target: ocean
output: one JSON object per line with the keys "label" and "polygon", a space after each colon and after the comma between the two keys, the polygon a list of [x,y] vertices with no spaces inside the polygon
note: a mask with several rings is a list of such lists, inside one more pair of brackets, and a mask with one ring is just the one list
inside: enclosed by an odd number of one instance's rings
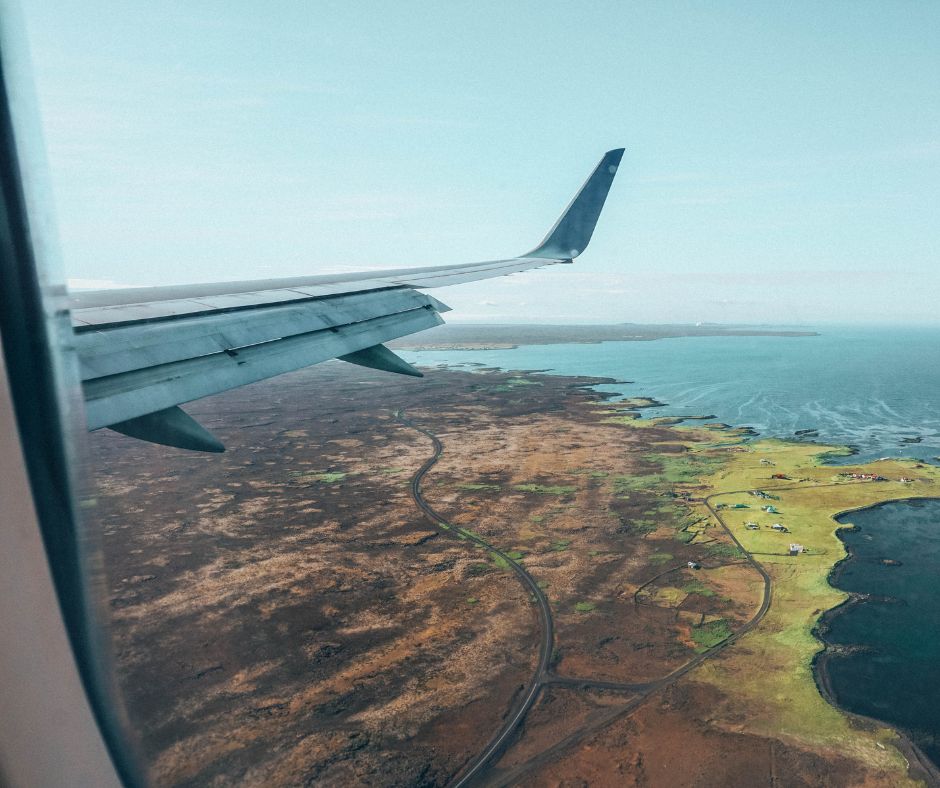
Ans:
{"label": "ocean", "polygon": [[797,430],[818,429],[820,441],[851,445],[859,451],[853,462],[885,456],[901,456],[932,460],[940,454],[940,328],[828,328],[811,337],[682,337],[648,341],[522,346],[509,350],[437,351],[402,352],[403,357],[418,365],[486,366],[523,370],[546,370],[558,374],[608,377],[632,382],[597,387],[626,397],[650,396],[667,405],[642,411],[645,416],[674,415],[714,415],[719,421],[750,427],[767,436],[792,437]]}
{"label": "ocean", "polygon": [[940,563],[940,500],[895,502],[845,515],[839,521],[854,524],[858,530],[844,530],[839,533],[853,556],[838,566],[830,581],[842,590],[873,595],[862,604],[852,605],[831,618],[825,638],[828,643],[849,647],[849,653],[830,659],[828,670],[831,691],[841,706],[849,710],[889,722],[903,728],[935,763],[940,763],[940,594],[937,587],[937,568]]}
{"label": "ocean", "polygon": [[[629,382],[597,386],[616,397],[649,396],[667,404],[642,410],[644,416],[713,415],[719,421],[753,428],[765,436],[792,438],[798,430],[818,430],[817,441],[853,446],[852,463],[885,456],[912,457],[937,464],[940,453],[940,328],[822,328],[818,337],[693,337],[631,342],[530,346],[506,350],[403,352],[415,364],[551,371],[556,374],[607,377]],[[840,533],[853,555],[832,574],[834,586],[873,597],[864,603],[844,607],[830,620],[826,641],[848,649],[827,661],[829,684],[835,700],[845,709],[903,727],[934,761],[940,765],[940,593],[936,580],[940,554],[940,501],[890,503],[842,517],[861,529]]]}

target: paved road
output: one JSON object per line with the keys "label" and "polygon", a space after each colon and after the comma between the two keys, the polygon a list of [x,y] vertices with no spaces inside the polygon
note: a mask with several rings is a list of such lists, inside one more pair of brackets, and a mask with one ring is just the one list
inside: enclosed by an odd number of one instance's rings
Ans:
{"label": "paved road", "polygon": [[769,609],[772,599],[772,580],[767,572],[740,543],[710,501],[716,497],[740,493],[745,491],[725,491],[706,497],[703,502],[745,557],[747,561],[761,576],[764,582],[763,597],[760,607],[752,618],[724,640],[698,655],[663,678],[644,684],[619,684],[611,682],[592,682],[588,680],[569,679],[558,682],[571,686],[582,686],[589,688],[631,691],[637,691],[638,695],[625,704],[602,714],[553,746],[513,769],[494,775],[490,784],[501,787],[516,784],[521,777],[548,762],[577,744],[587,736],[603,729],[616,720],[632,713],[654,694],[668,687],[710,658],[729,646],[758,625]]}
{"label": "paved road", "polygon": [[[551,609],[547,597],[536,581],[523,566],[503,551],[482,538],[468,531],[461,531],[461,535],[505,561],[532,595],[536,604],[540,621],[541,637],[537,667],[524,691],[522,700],[484,750],[467,764],[452,784],[452,788],[462,788],[479,776],[486,767],[505,747],[537,698],[549,669],[554,645],[554,629]],[[458,535],[454,528],[428,504],[421,491],[421,482],[430,469],[436,464],[443,452],[443,443],[432,432],[416,425],[399,412],[398,419],[400,423],[430,438],[433,445],[433,454],[425,461],[412,478],[410,485],[411,494],[416,504],[429,520],[449,535]]]}
{"label": "paved road", "polygon": [[[637,684],[601,681],[584,678],[552,676],[549,671],[554,644],[554,631],[552,613],[546,596],[533,577],[516,560],[484,539],[468,531],[461,531],[461,535],[505,561],[532,595],[538,610],[542,634],[538,664],[526,688],[521,702],[482,752],[468,763],[452,784],[450,788],[463,788],[484,775],[486,768],[507,745],[538,696],[543,687],[550,685],[587,689],[630,692],[637,694],[623,705],[603,712],[559,742],[517,767],[491,775],[488,783],[498,786],[512,785],[522,777],[616,720],[633,712],[654,694],[670,686],[694,669],[757,627],[770,608],[773,596],[773,584],[769,573],[740,542],[712,502],[715,498],[748,492],[748,490],[714,492],[702,501],[751,566],[763,579],[763,594],[761,604],[752,618],[724,640],[696,656],[661,679]],[[443,454],[443,444],[436,435],[408,420],[402,413],[397,413],[400,423],[423,434],[433,442],[433,454],[421,466],[411,479],[411,494],[416,504],[430,521],[450,535],[457,535],[457,531],[427,503],[421,491],[421,481]],[[811,485],[788,485],[764,488],[777,490],[804,489]],[[812,485],[816,487],[842,486],[851,482]]]}

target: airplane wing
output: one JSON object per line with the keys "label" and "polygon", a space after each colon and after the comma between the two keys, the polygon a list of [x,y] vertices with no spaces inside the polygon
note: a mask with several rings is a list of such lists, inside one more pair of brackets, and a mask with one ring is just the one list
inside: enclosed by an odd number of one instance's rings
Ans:
{"label": "airplane wing", "polygon": [[607,152],[549,233],[535,249],[519,257],[486,262],[348,274],[194,285],[79,292],[70,295],[70,309],[80,367],[89,431],[106,427],[140,439],[193,450],[224,451],[222,444],[178,406],[183,403],[334,358],[373,368],[417,376],[422,374],[387,349],[382,343],[438,325],[447,306],[420,290],[500,276],[558,263],[570,263],[587,247],[623,153],[623,148]]}

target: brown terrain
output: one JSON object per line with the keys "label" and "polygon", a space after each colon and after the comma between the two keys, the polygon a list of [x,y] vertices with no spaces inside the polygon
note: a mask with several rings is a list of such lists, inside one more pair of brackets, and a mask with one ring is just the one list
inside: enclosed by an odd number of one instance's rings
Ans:
{"label": "brown terrain", "polygon": [[[227,444],[225,455],[204,455],[151,445],[102,430],[91,437],[98,492],[86,505],[104,539],[116,657],[126,703],[153,781],[161,785],[444,785],[448,783],[550,785],[859,785],[868,781],[857,762],[747,733],[746,718],[732,730],[709,715],[723,701],[715,687],[695,682],[694,665],[759,612],[763,581],[713,520],[692,517],[682,497],[695,487],[696,464],[681,466],[683,443],[669,425],[627,430],[584,379],[436,369],[417,381],[332,362],[194,404],[188,409]],[[411,479],[436,452],[429,435],[437,436],[444,450],[417,485],[437,524],[416,508]],[[545,596],[554,630],[547,670],[539,668],[545,624],[536,591]],[[506,739],[485,762],[479,757],[501,731]]]}
{"label": "brown terrain", "polygon": [[571,343],[596,343],[610,341],[647,341],[672,337],[733,336],[817,336],[817,332],[791,328],[763,326],[704,324],[645,325],[632,323],[571,325],[505,324],[463,324],[446,323],[428,330],[390,342],[391,347],[427,350],[440,349],[466,349],[511,348],[520,345],[537,345]]}

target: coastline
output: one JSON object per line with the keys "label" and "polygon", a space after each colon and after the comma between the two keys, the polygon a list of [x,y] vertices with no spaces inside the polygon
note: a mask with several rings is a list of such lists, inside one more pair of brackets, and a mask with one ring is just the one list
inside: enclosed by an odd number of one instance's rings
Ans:
{"label": "coastline", "polygon": [[[554,642],[550,672],[539,676],[540,692],[495,773],[614,785],[643,767],[692,785],[706,765],[713,784],[746,785],[769,771],[779,784],[915,786],[896,731],[873,724],[860,728],[821,696],[808,665],[819,644],[808,632],[820,611],[844,599],[824,583],[830,564],[842,555],[825,514],[901,487],[832,481],[836,470],[815,460],[821,447],[750,439],[715,423],[676,427],[657,420],[624,418],[623,404],[603,401],[610,378],[441,370],[420,382],[335,363],[281,380],[276,397],[241,388],[193,411],[211,419],[229,413],[222,431],[253,447],[251,464],[237,451],[200,463],[187,454],[166,452],[159,474],[144,460],[151,449],[117,435],[95,434],[101,487],[96,506],[113,569],[112,593],[129,705],[148,732],[147,751],[161,781],[237,774],[263,748],[263,773],[299,783],[314,773],[323,782],[350,782],[355,774],[384,774],[403,784],[429,778],[442,785],[490,743],[535,667],[540,637],[529,594],[503,562],[474,549],[473,533],[531,572],[551,606]],[[792,476],[812,476],[835,495],[803,534],[796,519],[793,538],[778,535],[747,490],[772,485],[784,518],[799,516],[801,480],[772,481],[764,456]],[[772,590],[740,554],[737,539],[754,551],[756,535],[778,548],[793,540],[827,548],[798,557],[756,555],[772,579]],[[433,450],[428,432],[444,447],[420,494],[456,530],[437,535],[408,492]],[[160,531],[129,529],[127,480],[147,499]],[[213,488],[195,529],[178,506],[179,494]],[[241,633],[263,616],[280,634],[261,650]],[[222,692],[247,714],[217,715],[208,703]],[[212,625],[219,635],[206,652],[199,637],[185,637]],[[758,536],[745,529],[741,501],[764,529]],[[183,693],[193,699],[184,717],[168,713]],[[233,587],[239,602],[222,621],[216,618]],[[191,744],[208,735],[221,744],[208,752]],[[309,416],[310,389],[318,391],[317,419]],[[235,736],[249,745],[232,751],[220,745]],[[400,426],[402,413],[427,433]],[[702,500],[714,494],[715,515]]]}
{"label": "coastline", "polygon": [[813,672],[820,694],[833,706],[848,716],[866,724],[886,725],[898,732],[899,740],[897,746],[913,766],[912,776],[924,780],[929,786],[940,786],[940,765],[933,761],[914,741],[913,734],[902,726],[850,710],[840,705],[833,689],[829,667],[831,661],[846,650],[828,641],[826,635],[832,621],[853,608],[870,602],[871,596],[842,589],[835,582],[842,568],[858,557],[851,547],[842,537],[842,533],[859,532],[859,527],[851,523],[840,523],[839,518],[859,512],[873,510],[895,503],[902,503],[913,500],[940,500],[938,496],[915,496],[893,498],[869,505],[849,508],[832,515],[832,519],[837,523],[836,534],[843,546],[845,555],[833,565],[828,578],[829,584],[835,589],[849,595],[841,604],[822,612],[814,629],[814,634],[823,646],[813,659]]}
{"label": "coastline", "polygon": [[[821,634],[827,622],[861,600],[857,595],[849,595],[833,606],[822,610],[808,628],[808,633],[815,644],[815,653],[811,655],[810,668],[811,682],[817,696],[838,714],[862,730],[891,732],[891,746],[907,761],[909,777],[924,781],[929,785],[940,785],[940,768],[917,745],[903,728],[880,720],[851,712],[838,704],[832,691],[826,666],[834,651]],[[757,438],[755,433],[742,432],[732,425],[716,423],[708,425],[681,423],[695,418],[660,416],[645,418],[637,410],[652,402],[658,407],[666,405],[652,396],[631,396],[626,401],[609,403],[613,416],[626,425],[631,424],[636,427],[653,426],[675,426],[681,430],[700,434],[709,431],[746,442],[753,437],[753,444],[771,443],[797,451],[806,451],[828,470],[847,465],[857,452],[850,446],[836,446],[794,436]],[[842,556],[827,568],[825,583],[836,595],[847,594],[830,581],[837,568],[852,558],[850,550],[837,532],[853,526],[838,523],[837,518],[849,513],[873,508],[894,502],[914,499],[931,500],[940,496],[911,494],[906,491],[903,495],[845,506],[834,513],[825,511],[826,520],[837,525],[831,532],[842,546]],[[533,371],[498,368],[502,372],[525,376]],[[597,392],[604,399],[620,396],[609,392]],[[860,463],[859,468],[867,468],[884,461]],[[580,388],[594,388],[595,384],[580,384]],[[828,464],[833,460],[842,460],[839,466]]]}

